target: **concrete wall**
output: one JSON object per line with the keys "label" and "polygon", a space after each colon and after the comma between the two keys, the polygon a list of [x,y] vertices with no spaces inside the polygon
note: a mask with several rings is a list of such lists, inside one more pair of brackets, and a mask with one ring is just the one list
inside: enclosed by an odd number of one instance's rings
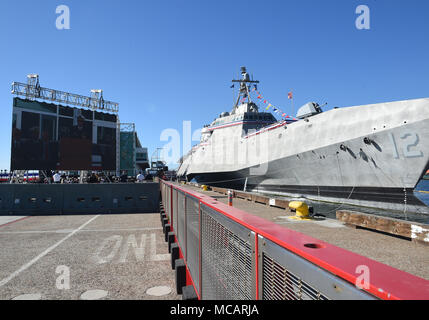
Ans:
{"label": "concrete wall", "polygon": [[106,213],[150,213],[159,212],[159,198],[160,192],[158,183],[120,183],[118,184],[0,184],[0,215],[32,215],[83,214]]}

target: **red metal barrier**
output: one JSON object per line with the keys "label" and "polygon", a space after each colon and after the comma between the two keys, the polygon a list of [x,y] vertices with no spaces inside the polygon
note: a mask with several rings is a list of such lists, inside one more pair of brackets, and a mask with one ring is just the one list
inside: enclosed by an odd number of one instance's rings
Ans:
{"label": "red metal barrier", "polygon": [[[342,279],[354,286],[359,280],[358,266],[367,266],[370,271],[369,288],[364,290],[377,298],[388,300],[424,300],[429,299],[429,281],[365,257],[284,227],[225,204],[207,196],[168,182],[162,181],[165,185],[171,188],[171,199],[173,199],[172,193],[174,189],[179,190],[189,196],[199,200],[200,206],[203,204],[255,233],[255,242],[257,243],[259,235],[271,241],[317,266]],[[188,283],[193,285],[199,298],[201,297],[188,271]],[[259,287],[259,279],[256,279],[256,297],[258,297]],[[257,244],[255,258],[258,259]],[[201,260],[199,268],[201,281]],[[260,274],[257,269],[256,278]],[[172,206],[172,210],[177,209]],[[258,268],[258,262],[255,267]]]}

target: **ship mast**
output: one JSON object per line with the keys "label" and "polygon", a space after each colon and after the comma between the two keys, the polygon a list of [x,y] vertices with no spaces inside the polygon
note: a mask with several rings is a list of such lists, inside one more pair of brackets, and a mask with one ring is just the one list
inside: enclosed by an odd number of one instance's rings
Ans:
{"label": "ship mast", "polygon": [[256,81],[250,80],[250,77],[246,70],[246,67],[241,67],[242,80],[232,80],[233,83],[240,83],[240,87],[238,97],[233,109],[233,111],[235,111],[239,105],[240,99],[244,98],[248,98],[250,104],[251,103],[252,103],[250,95],[250,92],[249,85],[253,83],[256,84],[260,81]]}

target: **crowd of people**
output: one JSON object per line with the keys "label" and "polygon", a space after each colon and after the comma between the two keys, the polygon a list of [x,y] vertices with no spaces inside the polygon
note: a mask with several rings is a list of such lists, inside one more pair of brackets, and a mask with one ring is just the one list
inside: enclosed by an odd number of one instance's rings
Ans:
{"label": "crowd of people", "polygon": [[[73,184],[84,183],[138,183],[151,182],[154,180],[154,176],[149,173],[140,172],[135,176],[129,176],[126,171],[122,172],[119,176],[102,172],[92,172],[82,176],[75,174],[56,171],[47,172],[36,174],[20,174],[22,175],[4,174],[1,176],[0,183],[38,183],[42,184],[57,183]],[[159,176],[162,179],[166,177],[161,172]]]}

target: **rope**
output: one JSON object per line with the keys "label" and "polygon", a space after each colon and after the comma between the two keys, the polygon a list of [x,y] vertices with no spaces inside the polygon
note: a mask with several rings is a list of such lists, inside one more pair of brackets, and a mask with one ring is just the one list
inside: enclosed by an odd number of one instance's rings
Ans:
{"label": "rope", "polygon": [[[239,178],[216,181],[203,182],[208,185],[219,183],[223,183],[240,181],[249,179],[250,178],[255,178],[263,176],[261,175],[256,175],[252,176],[250,175],[243,177]],[[351,197],[356,187],[357,186],[353,186],[351,191],[347,198],[341,203],[339,207],[333,210],[326,212],[320,214],[328,214],[332,212],[336,211],[345,205],[346,205],[346,201],[350,200]],[[408,215],[407,192],[404,186],[404,209],[403,213],[407,221],[408,219]],[[394,184],[402,182],[390,176],[380,167],[377,166],[377,169],[389,180]],[[373,150],[366,150],[367,155],[369,156],[373,162],[374,156]],[[336,157],[341,178],[342,178],[340,162],[338,158],[338,153],[334,156]],[[281,169],[274,171],[270,172],[271,175],[279,172],[283,172],[285,169]],[[307,178],[311,178],[317,176],[317,173],[312,175],[307,175]],[[320,189],[317,185],[318,196],[320,199]],[[374,174],[375,174],[374,168],[371,166],[369,166]],[[295,167],[289,167],[288,170],[293,171]],[[429,191],[419,191],[417,192],[429,193]],[[416,213],[418,213],[421,211],[418,207]],[[256,191],[259,191],[258,185]],[[333,155],[329,156],[326,157],[333,157]]]}
{"label": "rope", "polygon": [[[338,210],[346,204],[345,201],[348,201],[351,197],[355,189],[355,186],[353,186],[351,191],[348,196],[337,208],[327,212],[323,212],[320,214],[328,214],[332,212],[334,212]],[[232,179],[226,180],[217,181],[209,182],[204,182],[204,184],[211,185],[209,184],[216,183],[230,182],[234,181],[245,180],[249,178],[255,177],[259,177],[256,175],[254,176],[248,176],[241,178]],[[279,170],[277,170],[270,173],[274,173],[284,171],[281,169]],[[318,197],[320,197],[320,190],[319,186],[317,186],[318,190]],[[309,177],[316,176],[316,174],[311,176]],[[258,193],[258,189],[257,187],[257,191]]]}
{"label": "rope", "polygon": [[[348,197],[336,208],[332,210],[325,212],[321,212],[320,214],[328,214],[334,212],[335,212],[341,208],[346,204],[345,201],[349,200],[352,195],[354,191],[355,187],[353,187]],[[319,212],[317,213],[318,215],[319,213]]]}
{"label": "rope", "polygon": [[404,210],[405,220],[408,221],[407,210],[407,192],[405,186],[404,189]]}
{"label": "rope", "polygon": [[[355,186],[354,185],[348,197],[335,209],[331,210],[327,212],[322,212],[319,214],[328,214],[334,212],[335,212],[340,209],[340,208],[344,206],[345,202],[349,200],[353,193],[355,188]],[[342,177],[342,173],[340,163],[338,157],[338,153],[336,156],[338,164],[338,169],[339,167],[341,177]],[[319,186],[318,189],[319,191]],[[320,195],[319,196],[320,198]]]}
{"label": "rope", "polygon": [[[407,191],[405,185],[403,190],[404,192],[404,209],[403,213],[405,217],[405,220],[408,221],[408,217],[407,212],[408,208],[407,203]],[[385,173],[383,169],[382,168],[377,166],[377,167],[382,174],[388,179],[395,184],[403,184],[401,183],[403,182],[398,179],[392,179],[395,177],[392,177]],[[372,151],[367,152],[370,154],[371,158],[372,161],[376,161],[374,159],[374,155]],[[419,212],[421,210],[417,208],[417,212]],[[371,168],[373,171],[374,173],[374,169],[371,166]],[[375,134],[371,135],[374,136],[374,135]]]}

